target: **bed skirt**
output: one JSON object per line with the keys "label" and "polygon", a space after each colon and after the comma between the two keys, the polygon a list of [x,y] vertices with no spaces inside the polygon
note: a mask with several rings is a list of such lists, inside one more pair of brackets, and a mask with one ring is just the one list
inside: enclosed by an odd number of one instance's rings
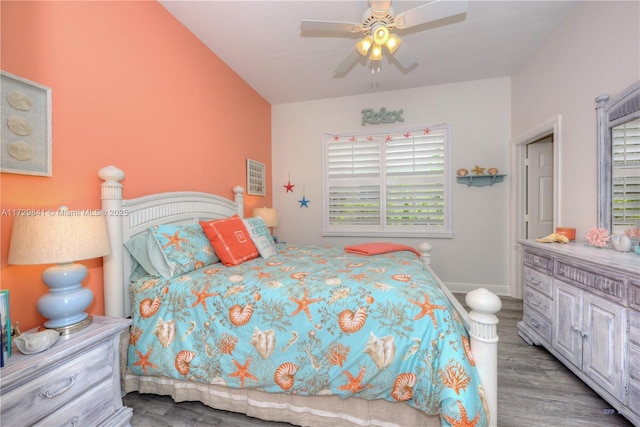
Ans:
{"label": "bed skirt", "polygon": [[422,427],[441,426],[440,416],[429,416],[404,403],[381,400],[370,401],[358,398],[341,399],[336,396],[306,396],[281,393],[269,393],[248,389],[238,389],[156,376],[136,376],[126,367],[128,334],[123,334],[121,342],[121,357],[122,389],[125,394],[134,391],[144,394],[150,394],[171,396],[175,402],[190,401],[198,401],[212,408],[239,413],[264,420],[286,422],[300,426],[326,427],[345,426],[366,426],[395,427],[418,426]]}

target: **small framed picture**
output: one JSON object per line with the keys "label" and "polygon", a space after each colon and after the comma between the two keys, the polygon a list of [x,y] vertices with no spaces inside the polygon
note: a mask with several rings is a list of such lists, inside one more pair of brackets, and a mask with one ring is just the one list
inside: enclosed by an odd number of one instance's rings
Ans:
{"label": "small framed picture", "polygon": [[11,325],[9,307],[9,290],[0,290],[0,322],[1,326],[2,352],[2,356],[4,361],[6,362],[7,358],[11,356]]}
{"label": "small framed picture", "polygon": [[0,158],[0,172],[44,176],[52,176],[52,112],[51,89],[42,85],[4,71],[0,71],[0,115],[5,118],[0,129],[0,146],[2,154]]}
{"label": "small framed picture", "polygon": [[266,192],[265,185],[266,187],[265,172],[265,165],[259,162],[247,158],[247,194],[254,195],[264,196]]}

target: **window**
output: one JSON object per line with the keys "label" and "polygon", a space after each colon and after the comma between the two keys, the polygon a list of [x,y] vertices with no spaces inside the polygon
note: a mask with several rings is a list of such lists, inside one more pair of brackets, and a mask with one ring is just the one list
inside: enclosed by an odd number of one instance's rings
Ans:
{"label": "window", "polygon": [[623,233],[626,229],[635,228],[640,224],[640,118],[612,128],[612,202],[613,206],[612,215],[612,226],[614,232]]}
{"label": "window", "polygon": [[324,181],[323,192],[323,236],[336,236],[453,237],[449,204],[450,180],[448,176],[449,125],[438,125],[394,132],[351,135],[324,134],[323,140],[324,155],[323,160]]}

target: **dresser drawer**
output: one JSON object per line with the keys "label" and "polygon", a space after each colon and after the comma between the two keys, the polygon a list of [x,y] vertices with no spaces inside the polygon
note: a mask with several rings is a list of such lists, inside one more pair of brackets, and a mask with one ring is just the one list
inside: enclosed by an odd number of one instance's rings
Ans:
{"label": "dresser drawer", "polygon": [[527,305],[524,305],[523,309],[523,319],[526,324],[532,328],[544,339],[548,342],[551,342],[552,334],[551,322],[538,312],[534,310]]}
{"label": "dresser drawer", "polygon": [[90,350],[86,353],[75,357],[70,357],[68,362],[59,364],[50,370],[34,373],[33,377],[28,379],[28,387],[17,387],[2,393],[2,424],[8,426],[19,425],[25,417],[25,413],[29,413],[29,419],[38,420],[57,409],[74,401],[84,394],[96,383],[105,382],[112,388],[112,380],[104,381],[104,379],[111,376],[114,368],[113,353],[110,347],[102,345]]}
{"label": "dresser drawer", "polygon": [[550,322],[552,318],[552,299],[532,289],[527,285],[524,290],[524,304],[533,309],[537,311],[545,317]]}
{"label": "dresser drawer", "polygon": [[35,426],[49,427],[47,426],[91,427],[100,425],[116,410],[112,397],[111,399],[113,385],[111,381],[105,381],[96,384],[81,396],[69,403],[52,414],[36,423]]}
{"label": "dresser drawer", "polygon": [[552,277],[539,272],[533,269],[528,267],[524,267],[524,273],[526,285],[549,297],[552,297]]}

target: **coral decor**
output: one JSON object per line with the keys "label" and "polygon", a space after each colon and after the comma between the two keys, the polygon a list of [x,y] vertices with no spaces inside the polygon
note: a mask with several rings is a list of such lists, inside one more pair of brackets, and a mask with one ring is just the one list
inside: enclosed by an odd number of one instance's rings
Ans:
{"label": "coral decor", "polygon": [[597,247],[606,247],[608,243],[610,238],[610,234],[607,230],[603,228],[592,227],[587,230],[586,238],[589,245]]}

